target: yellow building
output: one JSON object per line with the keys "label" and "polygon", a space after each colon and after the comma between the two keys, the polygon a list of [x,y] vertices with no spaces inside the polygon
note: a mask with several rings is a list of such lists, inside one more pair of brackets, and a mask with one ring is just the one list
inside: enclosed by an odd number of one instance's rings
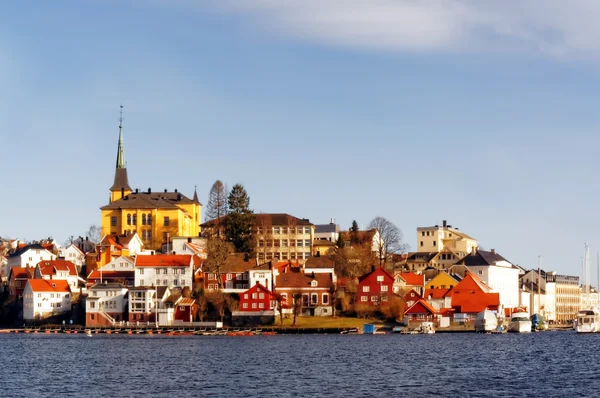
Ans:
{"label": "yellow building", "polygon": [[469,236],[448,224],[445,219],[442,226],[436,225],[432,227],[421,227],[417,228],[417,248],[419,252],[441,252],[445,249],[455,254],[459,259],[469,254],[478,247],[477,240]]}
{"label": "yellow building", "polygon": [[130,187],[124,160],[122,126],[122,116],[119,128],[119,136],[116,167],[114,182],[110,190],[110,204],[101,207],[101,235],[123,235],[136,232],[143,242],[145,249],[160,249],[164,243],[169,243],[172,237],[181,236],[200,236],[201,206],[195,190],[192,200],[176,190],[172,192],[153,192],[150,188],[146,191],[134,190]]}
{"label": "yellow building", "polygon": [[426,289],[451,289],[458,284],[459,280],[456,279],[445,271],[441,271],[438,275],[426,283]]}

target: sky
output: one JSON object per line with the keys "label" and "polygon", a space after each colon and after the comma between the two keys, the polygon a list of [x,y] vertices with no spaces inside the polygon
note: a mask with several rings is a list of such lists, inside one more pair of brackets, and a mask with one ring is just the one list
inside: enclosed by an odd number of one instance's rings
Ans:
{"label": "sky", "polygon": [[416,227],[440,224],[444,220],[477,239],[484,249],[495,249],[512,263],[535,269],[540,255],[543,269],[579,276],[585,243],[589,243],[594,272],[600,245],[598,222],[600,119],[597,100],[600,87],[600,1],[531,0],[526,2],[447,0],[115,0],[32,1],[4,3],[0,19],[0,135],[3,183],[0,189],[0,237],[35,239],[52,236],[61,243],[100,222],[100,207],[107,204],[114,175],[120,104],[124,106],[123,135],[130,185],[139,189],[177,189],[191,197],[195,186],[203,204],[215,179],[246,186],[254,212],[285,212],[320,225],[334,219],[345,230],[356,220],[363,229],[378,215],[398,225],[412,250],[417,248]]}

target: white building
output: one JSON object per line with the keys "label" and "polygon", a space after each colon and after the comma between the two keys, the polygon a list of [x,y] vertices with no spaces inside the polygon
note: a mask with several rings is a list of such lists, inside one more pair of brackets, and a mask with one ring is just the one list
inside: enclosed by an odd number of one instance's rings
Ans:
{"label": "white building", "polygon": [[489,251],[478,250],[473,246],[473,252],[460,260],[457,264],[462,265],[466,265],[476,275],[496,292],[500,293],[500,310],[518,307],[520,305],[519,286],[519,268],[515,266],[500,255],[493,249]]}
{"label": "white building", "polygon": [[48,317],[67,313],[71,311],[71,292],[67,281],[61,280],[29,279],[25,287],[23,295],[23,318],[27,321],[44,319]]}
{"label": "white building", "polygon": [[151,255],[137,256],[135,262],[135,286],[150,286],[187,287],[192,288],[193,284],[194,266],[194,255],[155,254],[157,255]]}
{"label": "white building", "polygon": [[324,240],[332,242],[337,242],[339,238],[339,234],[341,230],[340,226],[334,222],[333,218],[329,224],[321,224],[315,225],[315,229],[314,238],[315,241]]}
{"label": "white building", "polygon": [[189,254],[198,255],[200,258],[205,259],[207,258],[207,250],[206,252],[207,239],[202,237],[174,237],[172,240],[170,253],[175,254]]}
{"label": "white building", "polygon": [[129,322],[134,324],[139,323],[147,323],[156,321],[156,314],[158,305],[156,296],[158,290],[154,287],[137,286],[135,287],[129,288],[129,301],[128,305],[129,315]]}
{"label": "white building", "polygon": [[88,296],[86,299],[86,326],[111,326],[116,323],[126,321],[125,316],[128,309],[128,302],[127,297],[128,289],[120,283],[98,283],[88,289]]}
{"label": "white building", "polygon": [[446,249],[460,258],[468,254],[472,253],[474,249],[477,249],[478,245],[477,241],[456,228],[454,228],[444,220],[442,226],[437,225],[430,227],[421,227],[417,228],[417,252],[440,252]]}
{"label": "white building", "polygon": [[65,260],[72,262],[76,266],[78,271],[80,271],[82,267],[85,263],[85,254],[81,251],[77,245],[71,244],[61,252]]}
{"label": "white building", "polygon": [[45,260],[38,263],[35,268],[34,274],[34,278],[38,279],[53,280],[66,280],[72,292],[78,291],[80,280],[83,284],[85,281],[81,278],[79,278],[75,264],[66,260]]}
{"label": "white building", "polygon": [[47,260],[54,260],[58,257],[38,244],[32,244],[22,248],[9,255],[7,262],[7,266],[10,268],[15,267],[20,267],[24,268],[28,267],[34,268],[40,261]]}

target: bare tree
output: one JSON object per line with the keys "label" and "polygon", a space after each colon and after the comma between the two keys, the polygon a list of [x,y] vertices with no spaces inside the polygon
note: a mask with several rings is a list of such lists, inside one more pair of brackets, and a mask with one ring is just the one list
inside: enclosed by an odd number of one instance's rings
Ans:
{"label": "bare tree", "polygon": [[221,180],[217,180],[213,185],[210,191],[205,213],[205,217],[206,221],[217,220],[217,225],[216,227],[217,233],[220,237],[221,231],[221,219],[228,213],[228,195],[227,188]]}
{"label": "bare tree", "polygon": [[302,295],[300,291],[298,290],[293,290],[291,294],[292,298],[293,320],[292,326],[296,326],[296,319],[301,309],[302,305]]}
{"label": "bare tree", "polygon": [[281,294],[275,294],[277,293],[274,294],[277,304],[277,308],[279,312],[280,318],[280,326],[283,326],[283,298]]}
{"label": "bare tree", "polygon": [[100,227],[97,225],[91,225],[86,233],[86,237],[92,242],[95,243],[99,243],[102,237],[100,236],[101,232]]}
{"label": "bare tree", "polygon": [[378,216],[371,221],[369,225],[369,229],[375,228],[379,233],[379,238],[376,243],[380,266],[386,263],[388,255],[404,251],[408,249],[408,245],[403,242],[403,234],[399,228],[390,221],[383,217]]}
{"label": "bare tree", "polygon": [[229,256],[233,251],[233,247],[231,243],[215,237],[208,239],[207,246],[207,257],[204,263],[204,272],[216,273],[219,289],[220,290],[223,286],[221,274]]}
{"label": "bare tree", "polygon": [[208,301],[205,295],[203,294],[195,299],[198,307],[198,311],[197,313],[201,322],[203,322],[206,315],[207,310],[208,306]]}
{"label": "bare tree", "polygon": [[212,291],[214,292],[209,292],[205,295],[207,300],[209,301],[220,318],[222,323],[224,320],[226,305],[226,294],[220,291]]}

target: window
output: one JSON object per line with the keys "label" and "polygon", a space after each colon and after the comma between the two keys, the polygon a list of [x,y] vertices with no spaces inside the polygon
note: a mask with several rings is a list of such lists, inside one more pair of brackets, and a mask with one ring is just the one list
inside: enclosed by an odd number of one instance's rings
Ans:
{"label": "window", "polygon": [[422,232],[422,236],[425,236],[425,232],[423,230]]}
{"label": "window", "polygon": [[433,242],[433,246],[436,246],[436,243],[438,242],[434,241]]}
{"label": "window", "polygon": [[383,282],[384,278],[383,275],[379,275],[378,277],[377,275],[377,281],[379,282]]}
{"label": "window", "polygon": [[146,225],[146,214],[142,214],[142,225]]}
{"label": "window", "polygon": [[264,303],[260,302],[262,303],[259,303],[259,308],[264,309]]}
{"label": "window", "polygon": [[363,292],[369,292],[370,290],[370,286],[363,286]]}
{"label": "window", "polygon": [[243,308],[248,308],[248,303],[243,303]]}
{"label": "window", "polygon": [[264,241],[265,240],[261,239],[259,241],[259,247],[264,247]]}
{"label": "window", "polygon": [[282,255],[281,259],[283,260],[287,260],[288,258],[288,254],[287,252],[283,252]]}
{"label": "window", "polygon": [[147,225],[152,225],[152,218],[151,214],[148,214],[147,217]]}
{"label": "window", "polygon": [[290,254],[290,258],[291,260],[295,260],[296,258],[296,254],[295,252]]}
{"label": "window", "polygon": [[180,269],[180,273],[181,275],[185,275],[186,274],[186,270],[187,269],[184,268]]}
{"label": "window", "polygon": [[388,301],[388,297],[386,296],[382,296],[381,299],[383,301]]}
{"label": "window", "polygon": [[141,279],[140,281],[140,285],[143,286],[145,285],[144,280],[145,279]]}
{"label": "window", "polygon": [[377,296],[371,296],[371,300],[372,302],[376,302],[377,300]]}
{"label": "window", "polygon": [[90,308],[95,308],[95,302],[90,302]]}
{"label": "window", "polygon": [[297,240],[297,246],[299,247],[303,247],[303,240]]}
{"label": "window", "polygon": [[326,305],[329,304],[329,295],[327,294],[322,294],[322,304]]}
{"label": "window", "polygon": [[163,242],[167,242],[168,234],[167,232],[163,232]]}
{"label": "window", "polygon": [[288,234],[288,228],[286,227],[282,227],[281,229],[281,233],[284,234]]}
{"label": "window", "polygon": [[362,297],[361,295],[361,300],[362,302],[366,302],[368,301],[368,297],[363,295]]}
{"label": "window", "polygon": [[273,241],[269,239],[267,240],[266,241],[266,246],[268,247],[272,247],[273,245]]}
{"label": "window", "polygon": [[242,280],[243,278],[243,274],[241,273],[236,273],[236,280]]}
{"label": "window", "polygon": [[166,287],[168,284],[168,280],[166,279],[165,280],[164,278],[163,283]]}
{"label": "window", "polygon": [[479,270],[478,273],[479,275],[483,275],[483,271],[481,270]]}
{"label": "window", "polygon": [[423,241],[420,241],[420,245],[421,247],[425,244],[424,243]]}
{"label": "window", "polygon": [[147,232],[147,240],[150,240],[148,241],[152,240],[152,232],[153,231],[149,230]]}
{"label": "window", "polygon": [[137,214],[133,214],[132,219],[132,223],[133,225],[137,225]]}
{"label": "window", "polygon": [[164,226],[169,226],[169,217],[166,217],[165,215],[164,220]]}
{"label": "window", "polygon": [[226,276],[226,280],[232,280],[232,275],[231,273],[227,273]]}
{"label": "window", "polygon": [[260,292],[262,293],[259,293],[259,299],[264,299],[264,293]]}
{"label": "window", "polygon": [[288,240],[286,239],[282,239],[281,242],[281,246],[284,247],[288,247]]}
{"label": "window", "polygon": [[139,269],[139,274],[142,275],[144,274],[144,269],[142,268]]}
{"label": "window", "polygon": [[173,282],[174,287],[175,286],[178,286],[178,282],[179,284],[178,280],[175,279]]}
{"label": "window", "polygon": [[305,227],[304,229],[304,233],[306,234],[310,234],[311,230],[310,227]]}
{"label": "window", "polygon": [[280,228],[281,227],[273,227],[273,234],[279,234],[281,233]]}
{"label": "window", "polygon": [[297,232],[298,234],[302,234],[303,232],[303,227],[297,227]]}
{"label": "window", "polygon": [[111,219],[111,226],[116,227],[117,225],[117,218],[116,216],[112,216]]}
{"label": "window", "polygon": [[257,303],[252,303],[252,308],[255,309],[257,308]]}
{"label": "window", "polygon": [[386,285],[382,285],[381,288],[381,292],[387,292],[388,290],[388,286]]}
{"label": "window", "polygon": [[255,292],[256,293],[252,293],[252,299],[257,299],[257,293]]}
{"label": "window", "polygon": [[294,239],[292,239],[288,242],[290,243],[290,247],[295,247],[296,245],[295,246],[296,240]]}
{"label": "window", "polygon": [[127,214],[127,225],[131,225],[131,214]]}

